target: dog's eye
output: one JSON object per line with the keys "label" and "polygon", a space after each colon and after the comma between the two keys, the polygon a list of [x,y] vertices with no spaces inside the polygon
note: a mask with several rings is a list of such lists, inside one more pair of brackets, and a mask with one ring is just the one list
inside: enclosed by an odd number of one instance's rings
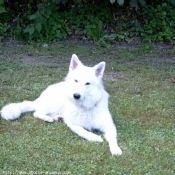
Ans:
{"label": "dog's eye", "polygon": [[75,79],[75,82],[78,83],[78,80]]}
{"label": "dog's eye", "polygon": [[90,83],[88,82],[84,85],[90,85]]}

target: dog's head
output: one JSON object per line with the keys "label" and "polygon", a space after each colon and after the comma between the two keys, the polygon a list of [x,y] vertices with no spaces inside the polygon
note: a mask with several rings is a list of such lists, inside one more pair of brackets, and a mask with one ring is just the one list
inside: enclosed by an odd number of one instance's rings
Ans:
{"label": "dog's head", "polygon": [[[96,100],[97,102],[101,96],[101,90],[103,89],[102,78],[104,73],[105,67],[105,62],[101,62],[93,67],[90,67],[84,66],[75,54],[73,54],[71,60],[67,77],[64,79],[69,83],[70,87],[70,91],[73,99],[79,102],[84,106],[95,105],[93,104]],[[87,103],[93,103],[88,105]]]}

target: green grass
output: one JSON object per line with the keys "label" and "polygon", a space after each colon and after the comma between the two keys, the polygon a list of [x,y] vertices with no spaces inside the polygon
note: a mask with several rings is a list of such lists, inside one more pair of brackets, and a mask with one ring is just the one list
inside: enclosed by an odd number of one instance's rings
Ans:
{"label": "green grass", "polygon": [[[47,49],[39,45],[34,46],[11,44],[0,46],[0,108],[6,104],[12,102],[18,102],[24,100],[33,100],[49,85],[62,80],[67,72],[70,58],[72,53],[76,53],[85,64],[92,65],[104,60],[107,62],[105,86],[110,95],[109,107],[118,130],[118,141],[120,146],[123,151],[123,155],[114,157],[111,156],[107,142],[99,143],[88,142],[70,131],[63,123],[57,123],[49,124],[33,117],[31,113],[24,114],[18,121],[8,121],[0,120],[0,174],[8,174],[12,173],[17,174],[46,174],[47,172],[51,174],[67,174],[80,175],[93,174],[101,175],[105,174],[124,175],[171,175],[175,174],[175,129],[174,125],[175,119],[175,49],[168,47],[160,47],[160,45],[146,45],[140,44],[134,46],[114,47],[109,50],[86,44],[69,42],[64,42],[57,44],[51,44]],[[24,58],[28,58],[29,64],[23,62]],[[114,77],[110,80],[110,72]]]}

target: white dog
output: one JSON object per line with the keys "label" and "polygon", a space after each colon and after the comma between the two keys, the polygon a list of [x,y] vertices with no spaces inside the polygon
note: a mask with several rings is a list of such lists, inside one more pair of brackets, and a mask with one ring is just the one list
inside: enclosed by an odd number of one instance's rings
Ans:
{"label": "white dog", "polygon": [[65,124],[75,133],[89,141],[93,141],[102,142],[103,140],[101,137],[91,132],[94,128],[102,132],[106,140],[108,141],[110,149],[112,155],[121,155],[122,152],[117,143],[117,135],[116,128],[114,124],[110,113],[108,109],[108,99],[109,95],[104,89],[102,79],[105,67],[105,62],[102,62],[93,67],[87,67],[83,65],[75,54],[73,54],[71,60],[68,74],[63,82],[49,86],[35,101],[25,101],[18,103],[13,103],[9,104],[2,108],[1,113],[2,118],[6,120],[14,120],[19,118],[21,114],[30,111],[34,111],[34,117],[39,118],[43,120],[48,122],[52,122],[55,120],[59,120],[59,118],[63,118]]}

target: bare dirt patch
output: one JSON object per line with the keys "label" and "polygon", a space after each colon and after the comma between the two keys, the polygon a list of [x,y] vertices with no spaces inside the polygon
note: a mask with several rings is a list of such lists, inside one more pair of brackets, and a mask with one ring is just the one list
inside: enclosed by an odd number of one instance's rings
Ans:
{"label": "bare dirt patch", "polygon": [[106,82],[114,82],[118,81],[124,77],[126,75],[124,73],[120,72],[107,72],[103,75],[105,76],[103,77]]}
{"label": "bare dirt patch", "polygon": [[[70,61],[70,57],[71,53],[70,52],[69,56],[65,54],[64,58],[58,54],[50,55],[51,56],[44,55],[46,56],[41,56],[31,53],[28,52],[30,46],[22,42],[14,40],[7,40],[2,43],[2,47],[3,46],[9,49],[5,50],[5,51],[0,49],[0,55],[2,54],[4,59],[14,60],[16,59],[20,61],[21,64],[26,65],[39,65],[57,69],[58,68],[62,69],[66,68],[66,70],[68,69]],[[152,57],[141,58],[133,60],[127,61],[129,60],[123,60],[122,63],[131,64],[147,64],[158,65],[171,64],[175,64],[175,55],[171,55],[171,56],[165,54],[165,52],[164,52],[162,57],[157,56],[156,58],[155,56],[156,54]],[[101,55],[105,56],[104,55],[110,56],[111,52],[111,51],[124,49],[131,50],[139,50],[139,46],[136,44],[129,44],[125,42],[119,42],[114,44],[109,52],[104,52],[106,53]],[[106,71],[104,76],[104,80],[114,82],[112,81],[117,81],[124,77],[124,73],[118,71],[118,72],[111,71],[109,72]],[[95,48],[97,49],[93,42],[86,42],[68,41],[70,45],[70,43],[74,45],[81,45],[84,47],[89,48],[89,50],[93,50]],[[83,58],[81,56],[81,60],[85,65],[92,66],[97,63],[100,62],[100,59],[96,58],[95,59]],[[167,50],[171,50],[174,49],[174,45],[164,44],[155,44],[154,47],[156,47],[158,52],[163,49],[167,51]],[[107,61],[109,66],[114,64],[116,63],[116,59],[111,58]],[[48,46],[52,47],[56,47],[60,44],[58,43],[54,43]],[[165,81],[173,82],[174,84],[174,79],[169,80],[169,79]],[[22,45],[22,51],[17,47],[21,48]],[[77,50],[79,49],[78,47]]]}
{"label": "bare dirt patch", "polygon": [[59,64],[67,64],[68,62],[68,61],[64,59],[64,60],[60,58],[62,57],[42,57],[36,56],[38,57],[34,56],[25,56],[21,58],[20,57],[20,62],[25,65],[40,65],[47,66],[51,67],[49,66],[59,67]]}
{"label": "bare dirt patch", "polygon": [[175,57],[170,57],[172,58],[168,57],[165,57],[167,58],[145,58],[137,60],[131,61],[129,62],[132,64],[141,64],[150,63],[155,64],[170,63],[175,64]]}

